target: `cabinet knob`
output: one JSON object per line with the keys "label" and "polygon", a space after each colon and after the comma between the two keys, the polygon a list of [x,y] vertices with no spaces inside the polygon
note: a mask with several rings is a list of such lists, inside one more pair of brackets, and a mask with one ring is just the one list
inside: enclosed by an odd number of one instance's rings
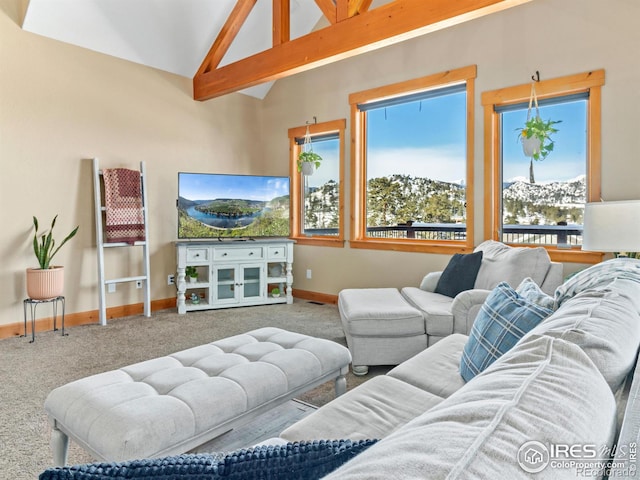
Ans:
{"label": "cabinet knob", "polygon": [[199,257],[200,256],[198,252],[197,254],[196,252],[195,257]]}
{"label": "cabinet knob", "polygon": [[279,251],[275,251],[275,255],[278,255],[279,253]]}
{"label": "cabinet knob", "polygon": [[254,253],[255,252],[249,252],[249,254],[251,257]]}
{"label": "cabinet knob", "polygon": [[227,256],[227,253],[226,252],[221,255],[223,256]]}

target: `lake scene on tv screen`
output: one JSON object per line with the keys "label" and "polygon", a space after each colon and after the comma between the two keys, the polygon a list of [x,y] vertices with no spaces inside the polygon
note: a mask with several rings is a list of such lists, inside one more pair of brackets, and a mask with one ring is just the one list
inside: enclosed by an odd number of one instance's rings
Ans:
{"label": "lake scene on tv screen", "polygon": [[178,177],[178,239],[288,237],[290,230],[289,207],[289,191],[290,183],[288,177],[195,173],[180,173]]}

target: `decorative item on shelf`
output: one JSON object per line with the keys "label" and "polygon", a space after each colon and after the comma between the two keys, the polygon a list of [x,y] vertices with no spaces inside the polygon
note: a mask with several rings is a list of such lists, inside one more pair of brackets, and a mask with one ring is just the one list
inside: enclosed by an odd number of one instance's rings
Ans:
{"label": "decorative item on shelf", "polygon": [[596,202],[585,204],[582,248],[583,250],[613,253],[615,257],[640,258],[640,200]]}
{"label": "decorative item on shelf", "polygon": [[[313,151],[309,126],[309,122],[307,122],[306,132],[304,138],[304,142],[298,155],[297,164],[298,172],[308,176],[313,174],[315,169],[319,168],[322,161],[322,157]],[[314,124],[315,122],[315,116],[314,118]]]}
{"label": "decorative item on shelf", "polygon": [[276,287],[271,290],[271,293],[274,298],[278,298],[280,295],[280,291],[278,287]]}
{"label": "decorative item on shelf", "polygon": [[189,282],[192,283],[196,283],[198,280],[198,273],[196,267],[192,266],[187,266],[185,269],[185,276],[189,278]]}
{"label": "decorative item on shelf", "polygon": [[33,222],[35,229],[33,240],[33,246],[34,252],[39,264],[40,268],[27,268],[27,293],[30,298],[36,300],[45,300],[57,297],[62,295],[64,288],[64,266],[51,266],[51,261],[56,254],[65,243],[75,236],[80,226],[78,226],[64,239],[60,245],[55,248],[55,241],[52,234],[57,218],[57,214],[53,219],[49,230],[39,234],[38,230],[39,228],[38,220],[34,215]]}
{"label": "decorative item on shelf", "polygon": [[[528,109],[527,114],[527,119],[523,128],[518,128],[518,137],[522,143],[523,151],[526,156],[531,158],[530,162],[529,173],[530,183],[535,183],[535,179],[533,169],[533,160],[540,161],[544,160],[554,149],[554,142],[550,136],[559,131],[553,126],[563,121],[559,120],[542,120],[540,116],[537,97],[535,89],[535,77],[532,83]],[[535,115],[532,115],[532,110],[535,105]]]}
{"label": "decorative item on shelf", "polygon": [[270,277],[280,277],[282,274],[282,266],[279,264],[274,265],[270,266],[268,271]]}
{"label": "decorative item on shelf", "polygon": [[200,300],[200,298],[198,294],[194,292],[194,293],[191,294],[190,299],[192,304],[199,304]]}

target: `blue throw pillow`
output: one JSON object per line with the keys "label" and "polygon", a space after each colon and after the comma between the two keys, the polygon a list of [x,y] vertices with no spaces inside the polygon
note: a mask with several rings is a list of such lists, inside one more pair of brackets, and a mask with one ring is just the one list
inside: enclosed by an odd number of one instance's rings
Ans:
{"label": "blue throw pillow", "polygon": [[555,310],[555,302],[554,298],[548,295],[543,291],[540,288],[530,277],[526,277],[516,288],[516,291],[521,297],[530,302],[551,310]]}
{"label": "blue throw pillow", "polygon": [[375,443],[377,440],[316,440],[307,442],[295,442],[282,445],[268,445],[239,450],[225,455],[215,454],[182,455],[155,459],[136,460],[117,463],[97,463],[47,469],[39,476],[39,480],[105,480],[109,479],[162,480],[178,479],[183,480],[250,480],[254,479],[303,480],[314,480],[323,477]]}
{"label": "blue throw pillow", "polygon": [[467,382],[480,373],[511,348],[527,333],[554,311],[528,301],[522,297],[505,282],[501,282],[489,295],[479,311],[463,350],[460,366],[460,373]]}
{"label": "blue throw pillow", "polygon": [[435,288],[435,292],[453,298],[463,291],[473,289],[482,260],[483,254],[482,250],[471,254],[454,254],[447,266],[442,273]]}

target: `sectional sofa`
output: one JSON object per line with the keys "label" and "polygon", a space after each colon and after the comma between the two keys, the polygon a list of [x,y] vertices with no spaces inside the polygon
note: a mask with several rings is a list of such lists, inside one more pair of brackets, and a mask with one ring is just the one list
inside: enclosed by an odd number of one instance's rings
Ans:
{"label": "sectional sofa", "polygon": [[607,474],[629,477],[636,473],[635,447],[640,440],[639,380],[633,382],[640,340],[640,260],[615,259],[594,266],[579,273],[558,288],[553,299],[554,312],[472,380],[465,382],[460,374],[461,356],[473,335],[452,334],[396,367],[386,375],[373,378],[285,430],[280,436],[288,442],[319,438],[376,438],[380,441],[327,477],[331,479],[457,478],[601,478]]}
{"label": "sectional sofa", "polygon": [[[166,475],[174,465],[186,465],[199,475],[206,470],[211,478],[270,478],[385,479],[570,478],[628,478],[637,475],[637,446],[640,439],[640,369],[636,368],[640,339],[640,260],[614,259],[588,268],[562,284],[551,298],[540,292],[526,296],[502,283],[487,299],[469,335],[452,334],[391,370],[387,375],[374,377],[286,429],[271,445],[236,453],[221,460],[213,456],[184,456],[141,463],[150,479],[162,464]],[[519,339],[513,332],[523,324],[497,323],[514,312],[543,312],[548,309],[548,315]],[[56,476],[60,470],[45,473],[41,478],[107,478],[111,476]],[[491,361],[476,363],[474,357],[483,345]],[[101,467],[105,470],[137,469],[131,465]],[[515,342],[502,354],[505,338]],[[83,466],[82,472],[96,471],[96,466]],[[273,468],[279,468],[276,478],[270,476]],[[186,475],[178,478],[206,478]]]}

